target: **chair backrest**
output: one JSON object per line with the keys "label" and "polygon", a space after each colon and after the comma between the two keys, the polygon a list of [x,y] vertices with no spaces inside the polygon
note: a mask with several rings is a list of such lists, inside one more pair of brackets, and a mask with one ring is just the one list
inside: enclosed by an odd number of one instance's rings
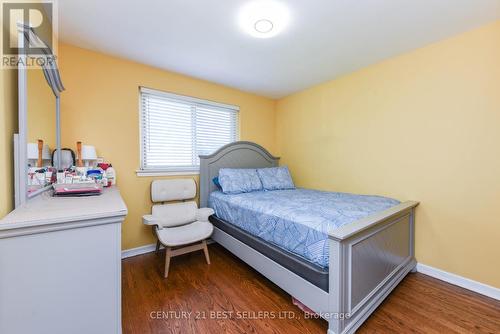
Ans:
{"label": "chair backrest", "polygon": [[196,182],[192,179],[173,179],[169,180],[156,180],[152,182],[151,191],[151,197],[153,202],[165,202],[170,201],[191,199],[196,196]]}
{"label": "chair backrest", "polygon": [[[152,182],[151,191],[151,197],[153,202],[164,202],[191,199],[196,196],[196,182],[192,179],[173,179],[171,180],[156,180]],[[157,204],[152,207],[152,215],[161,218],[163,228],[164,227],[172,227],[187,224],[196,221],[197,209],[197,204],[193,201],[188,201],[188,202],[165,204]]]}

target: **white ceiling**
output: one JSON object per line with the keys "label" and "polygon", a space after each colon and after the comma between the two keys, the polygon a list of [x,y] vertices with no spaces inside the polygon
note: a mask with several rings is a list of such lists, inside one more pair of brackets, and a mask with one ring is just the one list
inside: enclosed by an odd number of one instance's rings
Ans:
{"label": "white ceiling", "polygon": [[292,16],[288,29],[278,36],[268,39],[257,39],[242,33],[237,22],[238,10],[247,0],[62,0],[59,3],[59,34],[64,42],[214,82],[272,98],[279,98],[382,60],[474,28],[500,18],[500,0],[281,0],[289,6]]}

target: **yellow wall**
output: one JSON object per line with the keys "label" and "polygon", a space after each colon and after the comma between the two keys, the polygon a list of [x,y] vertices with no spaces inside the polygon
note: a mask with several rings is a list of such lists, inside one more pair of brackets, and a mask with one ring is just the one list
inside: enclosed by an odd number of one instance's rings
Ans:
{"label": "yellow wall", "polygon": [[289,165],[296,183],[301,186],[348,192],[386,195],[403,200],[410,199],[422,202],[417,211],[416,254],[419,262],[494,286],[500,287],[500,166],[500,21],[490,25],[366,68],[333,81],[322,84],[282,99],[277,104],[277,150],[284,164]]}
{"label": "yellow wall", "polygon": [[137,177],[135,171],[140,167],[139,134],[138,86],[142,86],[240,106],[240,139],[254,141],[273,151],[275,141],[274,132],[275,126],[274,101],[215,84],[98,53],[68,45],[59,44],[59,63],[62,80],[67,90],[62,95],[61,101],[62,117],[62,135],[63,145],[75,148],[77,139],[97,147],[98,154],[112,162],[117,172],[117,181],[129,210],[129,214],[123,226],[122,248],[127,249],[140,246],[154,242],[151,230],[142,225],[141,216],[150,212],[151,205],[149,191],[152,177]]}

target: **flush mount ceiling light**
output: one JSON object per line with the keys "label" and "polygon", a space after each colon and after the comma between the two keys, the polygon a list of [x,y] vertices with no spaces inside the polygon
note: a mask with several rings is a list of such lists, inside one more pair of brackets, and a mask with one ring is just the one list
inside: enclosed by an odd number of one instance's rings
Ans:
{"label": "flush mount ceiling light", "polygon": [[269,20],[265,19],[261,19],[256,22],[254,26],[255,30],[260,33],[266,34],[271,32],[274,26],[272,22]]}
{"label": "flush mount ceiling light", "polygon": [[246,4],[241,8],[238,19],[240,27],[247,33],[252,36],[258,38],[268,38],[276,36],[285,29],[289,21],[289,11],[287,7],[279,1],[271,0],[256,0]]}

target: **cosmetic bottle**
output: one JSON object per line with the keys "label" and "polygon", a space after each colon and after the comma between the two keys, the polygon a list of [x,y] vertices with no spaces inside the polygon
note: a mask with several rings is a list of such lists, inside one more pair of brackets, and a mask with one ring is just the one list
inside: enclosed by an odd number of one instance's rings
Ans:
{"label": "cosmetic bottle", "polygon": [[115,185],[116,183],[116,173],[114,169],[111,164],[110,164],[108,168],[106,170],[106,177],[111,184],[111,185]]}

